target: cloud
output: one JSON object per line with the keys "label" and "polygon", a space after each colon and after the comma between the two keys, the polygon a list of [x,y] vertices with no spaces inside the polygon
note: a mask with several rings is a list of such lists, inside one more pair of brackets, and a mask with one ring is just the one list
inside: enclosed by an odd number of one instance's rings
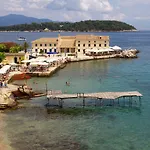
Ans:
{"label": "cloud", "polygon": [[45,9],[49,3],[50,3],[54,0],[26,0],[26,4],[28,8],[37,9]]}
{"label": "cloud", "polygon": [[[115,5],[117,6],[126,7],[127,8],[128,7],[132,7],[136,5],[140,5],[139,4],[141,5],[150,4],[150,0],[124,0],[126,1],[120,0],[112,0]],[[134,9],[134,8],[133,7],[133,9]]]}
{"label": "cloud", "polygon": [[24,9],[21,4],[22,4],[22,0],[14,0],[16,1],[12,0],[8,0],[4,5],[4,9],[7,11],[15,12],[19,12],[24,11]]}
{"label": "cloud", "polygon": [[[150,13],[149,8],[150,4],[150,0],[124,0],[126,1],[120,0],[0,0],[1,1],[0,10],[0,14],[2,15],[6,15],[12,13],[22,14],[28,16],[40,18],[47,18],[58,21],[78,21],[91,19],[96,20],[117,20],[127,22],[131,23],[129,24],[143,25],[150,21]],[[141,19],[143,24],[140,23]]]}
{"label": "cloud", "polygon": [[137,20],[150,20],[150,16],[139,16],[134,18]]}
{"label": "cloud", "polygon": [[105,12],[109,12],[113,10],[113,9],[109,2],[107,1],[109,0],[91,0],[93,1],[89,0],[53,0],[48,6],[49,9],[63,9],[71,11],[94,11]]}
{"label": "cloud", "polygon": [[92,19],[91,15],[87,13],[83,12],[71,12],[69,13],[64,13],[62,17],[65,19],[63,20],[74,22],[75,21],[84,20],[88,20]]}
{"label": "cloud", "polygon": [[104,20],[116,20],[120,21],[125,20],[123,19],[127,16],[126,15],[122,13],[117,13],[119,14],[104,14],[103,17]]}

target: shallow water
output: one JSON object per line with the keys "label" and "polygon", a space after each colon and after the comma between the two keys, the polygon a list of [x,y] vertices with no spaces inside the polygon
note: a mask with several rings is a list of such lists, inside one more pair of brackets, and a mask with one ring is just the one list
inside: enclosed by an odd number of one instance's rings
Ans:
{"label": "shallow water", "polygon": [[[142,103],[142,107],[103,107],[105,108],[91,106],[85,108],[86,112],[80,107],[76,110],[68,108],[67,105],[71,105],[75,106],[78,100],[74,101],[68,101],[64,112],[59,112],[59,110],[54,111],[49,111],[43,106],[48,102],[44,97],[35,99],[31,101],[23,101],[19,103],[25,107],[16,110],[4,112],[6,113],[5,121],[7,125],[5,129],[8,139],[11,143],[10,146],[16,150],[42,150],[62,150],[66,149],[85,150],[139,150],[150,150],[150,132],[149,128],[150,124],[149,116],[150,112],[150,103],[149,99],[150,95],[149,88],[150,90],[150,58],[149,54],[150,44],[149,40],[150,38],[150,32],[127,32],[123,33],[102,33],[111,37],[111,45],[118,45],[124,48],[131,46],[140,50],[141,52],[138,59],[113,59],[90,61],[67,64],[67,67],[59,71],[50,78],[33,78],[27,82],[28,84],[38,91],[45,91],[46,87],[46,81],[49,90],[61,90],[68,93],[85,92],[112,91],[128,91],[137,90],[143,94]],[[65,85],[66,80],[70,82],[70,86]],[[72,34],[70,33],[62,33],[65,34]],[[95,34],[101,34],[100,32]]]}

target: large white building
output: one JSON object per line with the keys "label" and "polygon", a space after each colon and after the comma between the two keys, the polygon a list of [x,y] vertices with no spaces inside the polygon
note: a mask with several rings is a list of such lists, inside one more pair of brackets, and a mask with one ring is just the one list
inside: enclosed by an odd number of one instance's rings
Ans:
{"label": "large white building", "polygon": [[58,38],[41,38],[34,41],[32,41],[32,52],[35,53],[66,53],[64,54],[70,53],[74,54],[81,55],[85,54],[86,49],[90,49],[97,48],[99,51],[110,48],[109,47],[109,36],[101,36],[89,35],[85,35],[67,36],[62,36],[58,35]]}

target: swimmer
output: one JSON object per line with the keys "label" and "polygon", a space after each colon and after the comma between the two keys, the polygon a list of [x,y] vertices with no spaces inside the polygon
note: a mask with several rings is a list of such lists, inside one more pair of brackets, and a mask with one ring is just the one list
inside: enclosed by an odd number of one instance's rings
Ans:
{"label": "swimmer", "polygon": [[67,84],[65,85],[70,86],[70,83],[68,82],[65,83]]}

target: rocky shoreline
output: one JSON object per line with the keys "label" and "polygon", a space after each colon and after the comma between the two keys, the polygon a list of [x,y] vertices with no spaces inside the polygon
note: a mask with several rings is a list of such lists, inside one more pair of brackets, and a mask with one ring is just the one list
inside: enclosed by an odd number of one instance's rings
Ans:
{"label": "rocky shoreline", "polygon": [[137,53],[139,53],[139,51],[135,49],[130,49],[132,50],[124,50],[119,54],[116,55],[117,58],[137,58],[137,56],[138,58]]}

